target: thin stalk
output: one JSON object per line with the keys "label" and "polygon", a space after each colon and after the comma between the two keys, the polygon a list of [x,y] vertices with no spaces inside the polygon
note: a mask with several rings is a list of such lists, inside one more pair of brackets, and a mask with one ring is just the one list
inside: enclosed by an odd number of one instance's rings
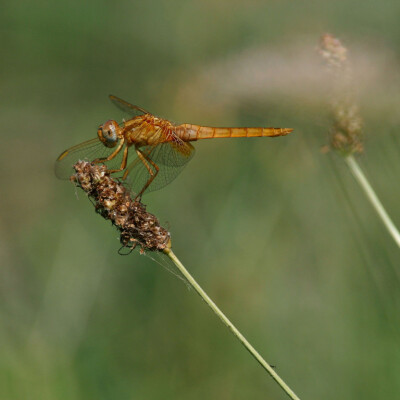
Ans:
{"label": "thin stalk", "polygon": [[217,306],[204,291],[175,255],[171,249],[168,248],[163,251],[174,263],[182,274],[205,302],[219,318],[230,330],[242,344],[270,375],[278,384],[289,397],[293,400],[300,400],[298,396],[296,395],[276,372],[263,358],[246,339]]}
{"label": "thin stalk", "polygon": [[353,156],[350,155],[345,157],[345,160],[355,178],[360,185],[372,205],[381,219],[390,234],[395,242],[400,248],[400,234],[397,228],[394,224],[368,181],[359,165]]}

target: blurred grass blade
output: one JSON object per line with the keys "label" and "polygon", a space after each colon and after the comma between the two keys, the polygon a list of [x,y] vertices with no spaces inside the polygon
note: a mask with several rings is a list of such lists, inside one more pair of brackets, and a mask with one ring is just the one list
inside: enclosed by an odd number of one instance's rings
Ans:
{"label": "blurred grass blade", "polygon": [[346,162],[355,178],[360,185],[369,200],[390,234],[395,242],[400,248],[400,233],[388,214],[368,181],[359,165],[355,159],[352,155],[347,155],[349,156],[344,157]]}

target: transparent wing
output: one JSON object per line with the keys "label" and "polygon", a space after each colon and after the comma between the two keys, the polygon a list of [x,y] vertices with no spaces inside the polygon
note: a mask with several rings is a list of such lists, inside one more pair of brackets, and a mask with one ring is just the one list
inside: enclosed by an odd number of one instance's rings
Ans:
{"label": "transparent wing", "polygon": [[116,96],[112,95],[109,95],[109,97],[112,102],[116,107],[134,117],[145,114],[152,114],[147,111],[135,105],[133,105],[126,101],[121,99]]}
{"label": "transparent wing", "polygon": [[[69,179],[72,174],[74,173],[73,166],[77,161],[82,160],[92,161],[98,158],[104,158],[109,156],[115,149],[106,147],[97,137],[72,147],[64,151],[57,159],[55,165],[55,174],[60,179]],[[123,151],[120,151],[118,155],[113,159],[105,163],[109,169],[119,168],[121,164]]]}
{"label": "transparent wing", "polygon": [[[177,141],[163,143],[153,146],[147,146],[140,148],[144,155],[154,162],[160,168],[157,176],[146,190],[145,193],[161,189],[175,179],[192,158],[195,152],[194,148],[190,143],[179,140]],[[128,173],[126,180],[126,185],[136,194],[138,194],[150,178],[150,173],[139,157],[137,158],[127,167]],[[155,174],[156,170],[149,162],[148,165]]]}

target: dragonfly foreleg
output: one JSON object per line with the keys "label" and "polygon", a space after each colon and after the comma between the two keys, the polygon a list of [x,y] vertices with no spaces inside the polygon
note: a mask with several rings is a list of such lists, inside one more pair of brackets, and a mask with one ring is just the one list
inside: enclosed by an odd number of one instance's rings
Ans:
{"label": "dragonfly foreleg", "polygon": [[121,140],[118,145],[117,147],[108,157],[98,158],[94,160],[93,159],[93,163],[102,163],[108,161],[109,161],[115,158],[121,150],[123,146],[124,142],[124,140]]}
{"label": "dragonfly foreleg", "polygon": [[[159,171],[159,167],[145,154],[140,150],[136,148],[136,153],[137,151],[138,156],[142,162],[144,164],[150,175],[149,179],[136,197],[136,199],[140,200],[144,192],[149,186],[155,178],[157,175]],[[155,171],[153,171],[149,164],[150,164],[154,167]]]}
{"label": "dragonfly foreleg", "polygon": [[[119,172],[125,169],[127,164],[128,152],[128,146],[126,146],[124,150],[123,155],[122,161],[120,167],[117,169],[110,169],[109,171],[110,173],[114,173]],[[109,161],[108,159],[107,161]]]}

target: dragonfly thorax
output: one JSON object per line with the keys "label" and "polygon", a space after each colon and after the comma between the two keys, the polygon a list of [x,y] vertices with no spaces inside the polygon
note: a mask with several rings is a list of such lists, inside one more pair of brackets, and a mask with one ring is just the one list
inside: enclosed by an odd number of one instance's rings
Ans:
{"label": "dragonfly thorax", "polygon": [[124,131],[128,146],[133,144],[138,147],[157,144],[163,142],[168,141],[169,133],[172,128],[172,124],[168,121],[154,116],[150,114],[145,114],[132,119],[125,122]]}
{"label": "dragonfly thorax", "polygon": [[113,120],[109,120],[99,127],[97,133],[100,141],[106,146],[111,148],[115,146],[116,145],[119,138],[118,136],[119,126],[117,122]]}

